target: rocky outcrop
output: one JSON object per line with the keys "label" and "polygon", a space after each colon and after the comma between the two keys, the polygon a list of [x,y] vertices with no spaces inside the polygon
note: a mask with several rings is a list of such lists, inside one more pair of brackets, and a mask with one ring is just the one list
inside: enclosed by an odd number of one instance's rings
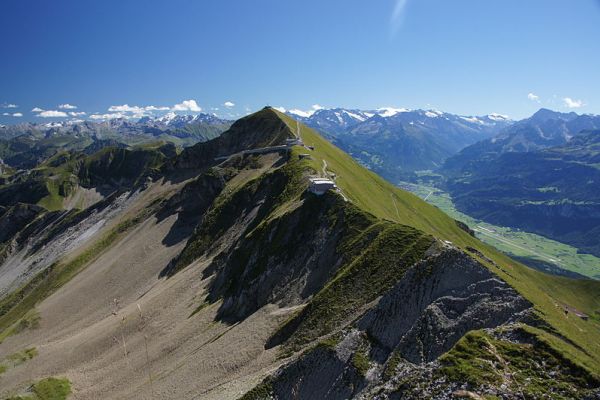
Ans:
{"label": "rocky outcrop", "polygon": [[360,334],[356,331],[351,331],[339,344],[327,343],[319,345],[296,362],[281,370],[272,379],[270,384],[273,397],[279,399],[289,398],[300,399],[319,399],[340,400],[353,398],[363,390],[368,382],[363,373],[355,364],[354,355],[359,349],[363,341]]}
{"label": "rocky outcrop", "polygon": [[18,232],[31,222],[45,210],[43,208],[32,204],[17,203],[16,205],[0,210],[0,243],[4,242],[10,239]]}
{"label": "rocky outcrop", "polygon": [[[224,301],[219,314],[224,318],[243,319],[266,304],[273,303],[282,306],[291,306],[300,304],[320,290],[340,265],[343,257],[336,250],[342,237],[344,221],[343,211],[335,206],[340,200],[334,195],[321,197],[309,196],[296,209],[257,227],[247,236],[242,238],[231,252],[223,252],[221,256],[216,258],[213,267],[218,271],[211,288],[210,301],[223,297]],[[250,214],[258,214],[259,210],[248,210]]]}
{"label": "rocky outcrop", "polygon": [[421,371],[420,365],[432,370],[427,366],[457,343],[467,332],[483,328],[493,328],[526,318],[532,305],[481,264],[454,247],[436,241],[425,258],[411,267],[391,290],[387,293],[349,329],[339,332],[276,373],[268,382],[271,395],[277,399],[289,398],[290,392],[298,399],[336,399],[361,398],[373,388],[382,385],[396,374],[396,370]]}
{"label": "rocky outcrop", "polygon": [[454,248],[444,248],[439,254],[433,255],[415,265],[391,291],[381,299],[378,305],[359,322],[358,326],[385,351],[396,350],[406,360],[416,363],[432,361],[448,350],[468,331],[478,329],[495,327],[522,318],[522,312],[530,308],[531,304],[503,281],[494,275],[485,267],[461,251]]}

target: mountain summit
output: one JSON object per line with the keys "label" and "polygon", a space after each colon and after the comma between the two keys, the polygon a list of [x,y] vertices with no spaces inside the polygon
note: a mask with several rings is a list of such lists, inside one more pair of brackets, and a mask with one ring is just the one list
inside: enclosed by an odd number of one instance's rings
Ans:
{"label": "mountain summit", "polygon": [[[135,149],[105,148],[91,155],[75,151],[51,158],[29,173],[43,175],[48,181],[72,182],[83,200],[49,210],[44,204],[0,203],[0,225],[13,229],[1,238],[0,360],[24,359],[20,364],[7,360],[0,394],[17,397],[49,384],[69,389],[82,398],[201,398],[287,399],[293,392],[298,399],[387,398],[447,398],[453,396],[535,397],[542,386],[567,399],[597,394],[600,332],[596,318],[598,282],[570,280],[533,271],[482,244],[461,225],[436,208],[399,189],[363,167],[315,131],[270,107],[238,120],[218,138],[195,145],[177,154],[164,147],[146,146]],[[4,191],[23,182],[18,174],[5,177]],[[326,192],[310,190],[316,178],[328,183]]]}

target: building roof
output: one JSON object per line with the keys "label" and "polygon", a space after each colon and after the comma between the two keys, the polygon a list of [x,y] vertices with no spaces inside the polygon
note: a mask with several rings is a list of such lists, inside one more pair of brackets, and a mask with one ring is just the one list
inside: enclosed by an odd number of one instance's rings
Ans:
{"label": "building roof", "polygon": [[310,178],[310,182],[312,183],[323,184],[335,184],[332,180],[325,178]]}

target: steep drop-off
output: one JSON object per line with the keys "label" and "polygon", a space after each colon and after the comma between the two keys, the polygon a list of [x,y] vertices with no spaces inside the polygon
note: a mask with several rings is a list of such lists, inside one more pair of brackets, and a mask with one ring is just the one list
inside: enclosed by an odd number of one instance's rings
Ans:
{"label": "steep drop-off", "polygon": [[[599,283],[548,276],[526,268],[480,243],[437,209],[400,190],[364,168],[313,131],[269,107],[240,120],[218,139],[196,145],[177,155],[161,153],[158,165],[152,155],[128,165],[124,150],[101,150],[82,164],[89,172],[81,182],[96,190],[107,184],[119,189],[85,210],[48,211],[30,206],[6,206],[1,212],[25,225],[3,241],[11,245],[0,268],[3,292],[0,302],[0,361],[24,349],[36,348],[37,355],[18,365],[9,364],[0,379],[2,396],[28,395],[30,381],[41,382],[50,377],[69,381],[74,398],[133,399],[143,398],[210,399],[262,398],[352,398],[451,397],[461,390],[476,395],[519,396],[519,391],[556,393],[566,398],[581,398],[599,392]],[[333,177],[339,189],[319,196],[307,191],[310,175]],[[298,134],[305,144],[283,149],[281,145]],[[240,152],[271,146],[276,148],[251,154]],[[576,316],[573,310],[590,315],[587,321]],[[536,370],[532,363],[546,366]]]}

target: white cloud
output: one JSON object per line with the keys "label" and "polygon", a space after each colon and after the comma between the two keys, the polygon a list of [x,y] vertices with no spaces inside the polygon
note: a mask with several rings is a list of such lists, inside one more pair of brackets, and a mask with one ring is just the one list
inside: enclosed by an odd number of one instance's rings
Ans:
{"label": "white cloud", "polygon": [[12,116],[15,117],[23,117],[23,114],[19,112],[15,113],[13,113]]}
{"label": "white cloud", "polygon": [[66,117],[67,117],[67,113],[62,111],[50,110],[46,110],[48,111],[43,111],[38,114],[38,117],[47,118]]}
{"label": "white cloud", "polygon": [[280,107],[272,107],[276,110],[282,113],[288,112],[287,111],[284,107],[278,106]]}
{"label": "white cloud", "polygon": [[408,0],[396,0],[396,3],[392,12],[390,20],[390,32],[392,37],[395,36],[401,27],[404,19],[405,10]]}
{"label": "white cloud", "polygon": [[38,107],[36,107],[32,109],[31,112],[40,112],[44,111],[44,110]]}
{"label": "white cloud", "polygon": [[9,109],[14,108],[18,108],[18,105],[10,103],[3,103],[2,106],[2,108],[6,108]]}
{"label": "white cloud", "polygon": [[535,102],[540,103],[539,96],[534,94],[534,93],[529,92],[527,96],[528,99]]}
{"label": "white cloud", "polygon": [[117,112],[122,113],[126,112],[135,113],[140,113],[144,111],[145,110],[141,107],[137,106],[130,106],[127,104],[122,105],[110,106],[108,109],[109,112]]}
{"label": "white cloud", "polygon": [[171,108],[168,107],[160,106],[149,105],[151,106],[131,106],[127,104],[121,105],[114,105],[109,107],[107,111],[114,113],[131,113],[133,118],[141,118],[148,115],[154,111],[167,111]]}
{"label": "white cloud", "polygon": [[584,106],[585,105],[583,101],[581,100],[573,99],[569,97],[564,97],[563,99],[564,105],[568,108],[580,108]]}
{"label": "white cloud", "polygon": [[71,116],[75,117],[80,116],[86,115],[86,112],[69,112],[68,114]]}
{"label": "white cloud", "polygon": [[164,106],[151,106],[153,105],[144,107],[144,110],[147,111],[167,111],[171,108]]}
{"label": "white cloud", "polygon": [[73,109],[77,109],[77,106],[72,105],[67,103],[63,104],[61,104],[57,107],[60,109],[69,109],[69,110]]}
{"label": "white cloud", "polygon": [[172,109],[174,111],[185,111],[198,112],[202,111],[202,108],[198,106],[198,105],[195,100],[191,99],[189,100],[185,100],[180,103],[173,106]]}
{"label": "white cloud", "polygon": [[5,112],[1,115],[6,116],[10,116],[10,114],[11,113]]}
{"label": "white cloud", "polygon": [[312,104],[312,109],[315,111],[317,111],[325,108],[323,107],[322,106],[318,104],[314,104],[313,106]]}
{"label": "white cloud", "polygon": [[105,120],[121,118],[125,118],[125,115],[121,113],[109,113],[105,114],[93,114],[89,116],[91,119],[96,120]]}
{"label": "white cloud", "polygon": [[226,107],[230,108],[235,106],[235,103],[234,103],[230,101],[226,101],[223,105]]}

